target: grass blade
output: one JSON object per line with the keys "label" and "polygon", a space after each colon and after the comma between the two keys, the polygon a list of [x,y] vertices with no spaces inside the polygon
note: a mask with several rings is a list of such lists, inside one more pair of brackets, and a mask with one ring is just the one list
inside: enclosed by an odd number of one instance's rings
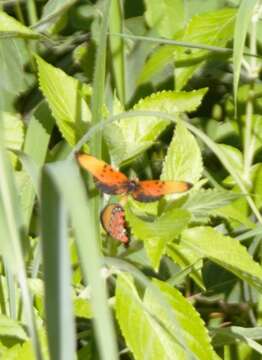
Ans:
{"label": "grass blade", "polygon": [[237,14],[234,33],[233,59],[234,77],[233,83],[234,93],[234,98],[235,106],[237,106],[237,93],[240,74],[242,60],[243,56],[245,41],[249,25],[253,10],[258,0],[242,0]]}
{"label": "grass blade", "polygon": [[[28,286],[21,244],[22,242],[22,234],[23,226],[21,210],[20,210],[17,190],[15,184],[14,174],[8,160],[6,152],[3,145],[3,139],[0,137],[0,171],[1,175],[0,180],[0,191],[2,212],[5,216],[5,226],[8,236],[2,239],[2,246],[10,250],[4,256],[8,257],[7,262],[12,263],[12,269],[18,280],[20,286],[24,308],[25,318],[32,341],[36,358],[41,360],[41,352],[36,329],[33,306]],[[8,242],[8,244],[4,244],[4,242]]]}
{"label": "grass blade", "polygon": [[[117,93],[122,104],[125,104],[125,67],[124,44],[124,39],[115,37],[109,37],[111,51],[112,59],[112,63],[114,74],[115,82]],[[122,33],[122,8],[120,0],[112,0],[111,5],[110,19],[110,23],[109,27],[110,29],[110,33]]]}
{"label": "grass blade", "polygon": [[62,197],[55,185],[47,167],[46,167],[43,173],[41,192],[41,212],[42,220],[41,225],[44,273],[45,277],[45,299],[47,322],[47,330],[49,345],[51,359],[58,360],[73,360],[75,351],[75,335],[70,283],[71,279],[70,263],[68,246],[67,231],[67,217]]}
{"label": "grass blade", "polygon": [[113,360],[117,359],[117,354],[115,334],[111,317],[108,307],[106,290],[104,281],[101,276],[101,261],[98,246],[96,229],[94,225],[93,214],[90,210],[86,197],[85,189],[80,177],[78,168],[73,161],[55,162],[48,166],[49,173],[62,195],[70,214],[76,237],[76,242],[82,270],[85,278],[85,282],[89,284],[92,290],[92,296],[91,300],[95,324],[94,322],[100,355],[102,360]]}

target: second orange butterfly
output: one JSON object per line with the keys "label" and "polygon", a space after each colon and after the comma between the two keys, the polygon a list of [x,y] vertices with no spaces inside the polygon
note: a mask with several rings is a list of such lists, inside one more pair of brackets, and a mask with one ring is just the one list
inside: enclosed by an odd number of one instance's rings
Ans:
{"label": "second orange butterfly", "polygon": [[82,167],[90,172],[93,176],[97,187],[104,192],[112,195],[131,194],[134,199],[141,202],[150,202],[159,200],[163,196],[169,194],[185,192],[191,188],[192,184],[182,181],[172,181],[150,180],[141,181],[137,180],[129,180],[126,175],[112,168],[109,164],[90,155],[81,153],[76,154],[77,161]]}

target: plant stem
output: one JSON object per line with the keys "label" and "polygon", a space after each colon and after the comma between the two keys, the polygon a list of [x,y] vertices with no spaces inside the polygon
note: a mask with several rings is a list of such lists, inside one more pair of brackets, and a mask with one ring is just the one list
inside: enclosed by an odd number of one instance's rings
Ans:
{"label": "plant stem", "polygon": [[[258,76],[257,65],[257,60],[255,56],[250,59],[249,76],[251,80],[249,94],[247,101],[246,108],[245,126],[244,143],[244,172],[243,176],[245,181],[248,183],[250,182],[250,171],[252,164],[254,153],[254,139],[252,133],[252,126],[254,111],[254,89],[256,80]],[[250,37],[250,51],[253,55],[257,55],[257,46],[256,42],[257,38],[257,22],[259,17],[257,15],[260,9],[256,8],[251,20]]]}
{"label": "plant stem", "polygon": [[34,0],[28,0],[26,1],[28,16],[30,25],[34,25],[37,21],[38,20],[36,8]]}

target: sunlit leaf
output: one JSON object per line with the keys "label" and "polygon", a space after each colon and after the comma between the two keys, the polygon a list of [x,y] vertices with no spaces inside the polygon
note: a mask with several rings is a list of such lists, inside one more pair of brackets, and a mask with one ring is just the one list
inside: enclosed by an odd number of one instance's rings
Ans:
{"label": "sunlit leaf", "polygon": [[146,0],[145,2],[146,6],[146,10],[145,15],[147,22],[149,26],[155,28],[159,33],[159,35],[168,38],[172,38],[176,31],[183,27],[185,19],[184,16],[184,4],[182,0],[164,0],[160,2],[157,0]]}
{"label": "sunlit leaf", "polygon": [[[104,135],[109,147],[110,154],[114,162],[119,165],[138,155],[150,147],[170,122],[166,120],[152,116],[153,117],[148,117],[138,116],[133,118],[121,119],[117,124],[115,123],[111,124],[105,128]],[[144,111],[161,111],[177,115],[183,112],[191,112],[197,109],[201,102],[207,90],[205,89],[201,89],[190,92],[186,92],[164,91],[153,94],[141,100],[134,106],[133,110]]]}
{"label": "sunlit leaf", "polygon": [[0,11],[0,37],[6,35],[11,35],[14,37],[16,37],[38,38],[39,34],[36,32],[25,26],[18,21],[13,17],[9,16],[6,12]]}
{"label": "sunlit leaf", "polygon": [[174,136],[172,141],[168,149],[167,155],[164,162],[161,178],[163,180],[171,180],[173,179],[183,181],[187,181],[193,184],[197,182],[200,179],[203,169],[202,159],[200,149],[195,138],[186,128],[182,123],[178,123],[176,127]]}
{"label": "sunlit leaf", "polygon": [[36,58],[38,66],[38,70],[40,87],[47,100],[49,106],[56,121],[58,127],[66,141],[72,146],[84,135],[87,130],[91,118],[91,114],[88,106],[85,100],[85,97],[90,96],[91,90],[87,85],[82,84],[76,79],[66,74],[60,69],[54,67],[46,62],[38,56]]}
{"label": "sunlit leaf", "polygon": [[254,261],[247,251],[245,247],[236,240],[228,236],[225,236],[214,229],[210,227],[196,227],[186,230],[181,234],[183,244],[191,249],[201,256],[206,257],[213,261],[219,265],[234,273],[234,274],[259,290],[262,291],[262,270],[260,265]]}
{"label": "sunlit leaf", "polygon": [[[213,353],[208,336],[202,321],[197,313],[192,306],[178,291],[167,284],[159,281],[154,282],[159,288],[168,304],[171,306],[172,314],[176,320],[179,330],[176,328],[172,320],[168,317],[168,313],[159,301],[149,289],[147,289],[143,299],[140,298],[134,285],[132,278],[126,275],[118,275],[116,295],[116,312],[118,321],[122,332],[126,342],[137,360],[148,359],[176,359],[180,360],[185,359],[191,351],[197,359],[213,359]],[[187,351],[180,344],[181,339],[178,336],[179,331],[182,333]]]}
{"label": "sunlit leaf", "polygon": [[126,207],[126,217],[129,224],[135,237],[140,240],[144,241],[144,244],[152,265],[157,270],[161,258],[165,252],[166,245],[171,241],[176,238],[187,225],[190,220],[190,215],[188,211],[183,209],[172,209],[163,213],[160,217],[157,218],[153,221],[145,221],[133,214],[129,207]]}

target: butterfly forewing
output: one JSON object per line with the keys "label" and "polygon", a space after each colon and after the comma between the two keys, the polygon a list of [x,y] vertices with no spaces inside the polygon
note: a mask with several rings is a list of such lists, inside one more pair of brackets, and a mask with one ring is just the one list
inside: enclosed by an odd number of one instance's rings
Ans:
{"label": "butterfly forewing", "polygon": [[190,183],[181,181],[171,181],[151,180],[144,181],[139,181],[136,189],[132,193],[133,198],[138,201],[143,202],[150,202],[159,200],[163,196],[168,194],[179,193],[189,190],[192,186]]}
{"label": "butterfly forewing", "polygon": [[128,185],[129,181],[127,177],[122,173],[112,168],[109,164],[90,155],[80,153],[76,155],[77,160],[81,166],[92,174],[96,182],[96,186],[104,192],[110,194],[122,194],[127,192]]}

